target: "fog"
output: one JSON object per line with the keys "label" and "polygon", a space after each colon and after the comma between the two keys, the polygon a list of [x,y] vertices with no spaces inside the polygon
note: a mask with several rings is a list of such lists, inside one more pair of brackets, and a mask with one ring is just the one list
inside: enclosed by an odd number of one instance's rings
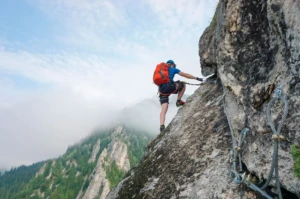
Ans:
{"label": "fog", "polygon": [[102,103],[92,102],[88,102],[79,96],[73,93],[64,91],[57,91],[46,95],[40,95],[30,98],[26,101],[4,108],[0,109],[0,168],[8,168],[17,166],[23,164],[27,165],[42,160],[56,157],[64,153],[68,146],[78,141],[86,136],[98,126],[104,127],[112,125],[116,120],[117,111],[113,106],[109,106],[103,102]]}
{"label": "fog", "polygon": [[[121,102],[111,100],[93,101],[89,101],[72,92],[64,90],[57,90],[51,93],[43,94],[41,93],[6,107],[0,108],[0,169],[7,169],[22,165],[29,165],[36,162],[57,157],[65,152],[68,146],[73,145],[92,133],[95,129],[102,128],[110,128],[117,124],[123,124],[157,135],[159,132],[159,123],[160,105],[158,96],[153,96],[152,98],[146,99],[125,108],[121,106]],[[175,95],[170,98],[169,109],[166,118],[166,125],[172,120],[178,109],[175,105],[176,97]],[[115,104],[120,104],[120,106],[116,106]]]}
{"label": "fog", "polygon": [[[150,133],[157,134],[159,133],[160,122],[159,119],[161,108],[158,96],[154,96],[150,99],[146,99],[137,104],[133,106],[128,107],[123,110],[122,109],[120,120],[123,123],[131,126],[137,129],[138,130],[145,130]],[[175,104],[176,103],[177,95],[173,95],[169,97],[169,104],[168,111],[166,115],[166,118],[165,125],[168,125],[176,114],[178,110],[178,109]],[[184,95],[182,99],[185,100],[187,97],[187,95]]]}

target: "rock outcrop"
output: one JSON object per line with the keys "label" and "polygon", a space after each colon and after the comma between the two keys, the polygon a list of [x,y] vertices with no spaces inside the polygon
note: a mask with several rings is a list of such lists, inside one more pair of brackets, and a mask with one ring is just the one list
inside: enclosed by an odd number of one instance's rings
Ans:
{"label": "rock outcrop", "polygon": [[130,168],[130,163],[128,157],[127,151],[127,146],[122,140],[118,139],[118,134],[119,136],[123,129],[123,127],[122,126],[118,126],[114,134],[112,134],[113,138],[109,148],[110,155],[110,159],[113,161],[115,161],[118,166],[123,170],[127,172]]}
{"label": "rock outcrop", "polygon": [[91,158],[89,159],[88,163],[92,163],[95,162],[96,158],[97,155],[100,149],[100,139],[98,139],[96,144],[94,145]]}
{"label": "rock outcrop", "polygon": [[[124,142],[129,141],[125,137],[125,130],[122,126],[118,126],[110,133],[112,138],[110,143],[108,147],[104,149],[98,158],[97,163],[94,170],[88,178],[84,179],[90,181],[90,182],[85,192],[81,190],[76,198],[79,199],[93,199],[97,198],[104,199],[110,191],[110,183],[107,177],[105,167],[110,167],[112,162],[115,161],[118,167],[126,173],[130,168],[130,164],[128,155],[127,144]],[[93,148],[93,151],[89,160],[89,164],[95,161],[98,153],[101,147],[101,141],[99,138]]]}
{"label": "rock outcrop", "polygon": [[36,174],[35,177],[40,176],[38,175],[43,175],[43,174],[45,171],[47,164],[46,163],[44,164],[43,165]]}
{"label": "rock outcrop", "polygon": [[[203,73],[208,73],[216,70],[224,87],[228,90],[226,100],[228,105],[226,107],[234,135],[238,138],[238,134],[245,126],[251,130],[248,140],[243,152],[243,161],[250,172],[257,173],[263,173],[265,178],[269,171],[272,159],[271,155],[273,151],[272,134],[266,115],[268,103],[274,92],[275,88],[281,85],[285,96],[289,103],[288,116],[280,133],[288,140],[281,143],[279,150],[279,174],[282,187],[300,196],[300,180],[295,178],[293,171],[293,160],[290,154],[290,144],[300,143],[300,118],[298,112],[300,105],[300,44],[300,22],[295,19],[300,19],[300,1],[235,1],[220,1],[216,15],[216,26],[207,28],[199,43],[201,62]],[[278,103],[271,107],[273,121],[277,126],[282,116],[283,104]]]}
{"label": "rock outcrop", "polygon": [[105,198],[109,191],[110,191],[108,179],[107,181],[106,177],[106,173],[102,165],[104,162],[104,158],[107,157],[107,151],[108,150],[104,149],[101,154],[99,158],[91,181],[88,188],[87,189],[84,196],[83,195],[82,199],[93,199],[97,197],[101,199]]}
{"label": "rock outcrop", "polygon": [[[133,168],[116,188],[110,192],[107,198],[181,198],[240,198],[244,196],[248,198],[262,198],[261,194],[241,184],[233,184],[233,178],[229,175],[231,170],[232,149],[238,142],[240,132],[245,128],[250,129],[241,148],[243,169],[254,176],[264,179],[268,178],[272,161],[272,155],[274,148],[272,137],[273,132],[269,125],[266,114],[268,105],[277,87],[281,85],[283,94],[289,103],[287,117],[279,134],[286,138],[285,142],[280,142],[278,160],[279,177],[283,198],[300,198],[300,180],[295,177],[293,171],[294,161],[290,153],[290,145],[295,144],[300,144],[300,72],[300,21],[300,2],[296,0],[281,1],[277,0],[220,0],[212,23],[204,32],[199,41],[199,53],[203,75],[207,75],[216,72],[219,77],[199,88],[187,101],[186,105],[179,111],[165,131],[149,144],[144,158],[137,166]],[[277,128],[284,109],[283,103],[277,101],[271,108],[271,119]],[[271,180],[269,188],[265,190],[271,197],[277,196],[271,188],[276,185],[275,180]]]}

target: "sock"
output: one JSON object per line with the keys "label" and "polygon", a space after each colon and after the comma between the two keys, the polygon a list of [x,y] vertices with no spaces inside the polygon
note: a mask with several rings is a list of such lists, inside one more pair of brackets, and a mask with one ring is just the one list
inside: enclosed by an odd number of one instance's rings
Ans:
{"label": "sock", "polygon": [[177,102],[180,102],[182,100],[177,100]]}

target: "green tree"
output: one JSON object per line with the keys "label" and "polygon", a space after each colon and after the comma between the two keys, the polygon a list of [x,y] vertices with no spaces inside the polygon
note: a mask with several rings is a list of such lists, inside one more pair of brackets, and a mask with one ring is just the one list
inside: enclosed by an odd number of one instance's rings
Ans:
{"label": "green tree", "polygon": [[106,177],[109,181],[110,185],[110,188],[114,188],[122,179],[125,175],[125,172],[119,168],[115,161],[113,161],[110,166],[105,166],[106,176]]}

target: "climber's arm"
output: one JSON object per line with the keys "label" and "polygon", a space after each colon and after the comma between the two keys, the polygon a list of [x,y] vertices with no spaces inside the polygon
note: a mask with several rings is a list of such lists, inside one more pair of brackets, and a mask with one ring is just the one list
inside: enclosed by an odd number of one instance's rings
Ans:
{"label": "climber's arm", "polygon": [[181,72],[179,72],[179,75],[189,79],[195,79],[198,78],[194,76],[187,73]]}
{"label": "climber's arm", "polygon": [[181,72],[177,73],[181,76],[182,76],[189,79],[193,79],[203,82],[203,78],[196,77],[187,73]]}

